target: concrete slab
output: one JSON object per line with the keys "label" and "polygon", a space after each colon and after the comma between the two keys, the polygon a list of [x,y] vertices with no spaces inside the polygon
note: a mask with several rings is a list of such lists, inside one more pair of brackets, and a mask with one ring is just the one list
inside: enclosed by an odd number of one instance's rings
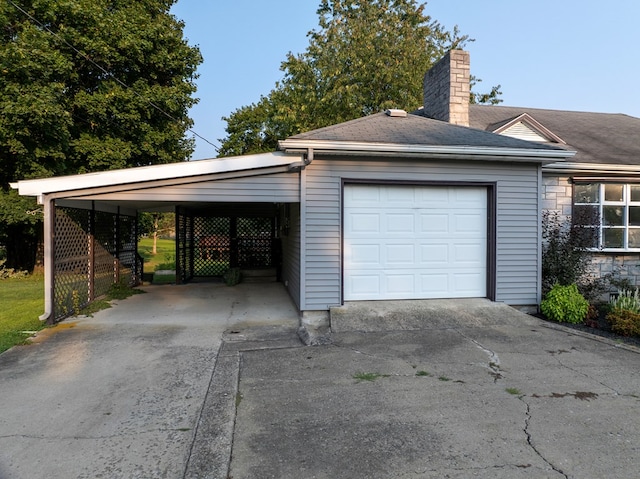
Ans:
{"label": "concrete slab", "polygon": [[640,356],[637,351],[567,330],[549,328],[543,321],[513,311],[495,320],[459,321],[429,329],[402,331],[334,331],[332,345],[243,351],[238,344],[241,360],[232,456],[229,473],[234,479],[263,478],[464,478],[471,477],[494,478],[624,478],[637,476],[640,438]]}
{"label": "concrete slab", "polygon": [[483,298],[462,298],[460,299],[410,300],[398,301],[373,301],[347,302],[343,306],[331,308],[331,331],[336,332],[356,331],[369,332],[393,330],[406,330],[443,329],[504,324],[511,324],[515,320],[522,322],[528,321],[529,316],[503,303],[494,302]]}
{"label": "concrete slab", "polygon": [[199,438],[207,438],[208,412],[219,410],[208,393],[211,383],[233,382],[238,373],[238,365],[217,359],[224,331],[256,327],[286,331],[294,338],[298,322],[298,314],[281,284],[241,284],[233,287],[209,283],[178,286],[172,285],[144,287],[147,293],[131,297],[89,318],[71,319],[39,334],[32,345],[11,349],[0,356],[0,402],[4,411],[0,418],[0,479],[65,478],[178,478],[196,469],[204,457],[227,467],[230,437],[226,439],[226,451],[221,444],[214,456],[207,456]]}

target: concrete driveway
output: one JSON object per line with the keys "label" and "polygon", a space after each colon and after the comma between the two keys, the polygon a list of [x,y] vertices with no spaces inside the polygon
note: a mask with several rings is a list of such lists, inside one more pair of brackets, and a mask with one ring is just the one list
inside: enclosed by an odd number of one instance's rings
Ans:
{"label": "concrete driveway", "polygon": [[242,338],[244,329],[249,327],[267,334],[272,331],[295,331],[298,320],[296,310],[280,284],[243,284],[230,288],[220,284],[191,284],[183,286],[153,286],[144,288],[148,293],[131,297],[91,318],[73,319],[40,333],[32,345],[14,348],[0,357],[0,479],[137,478],[183,478],[188,471],[199,423],[214,370],[223,331],[230,329]]}
{"label": "concrete driveway", "polygon": [[[496,303],[434,302],[383,312],[367,305],[355,315],[336,313],[332,345],[303,347],[296,336],[297,315],[281,285],[240,285],[231,289],[219,284],[151,287],[147,295],[134,296],[92,318],[68,322],[43,334],[33,346],[16,348],[0,356],[0,478],[158,478],[259,479],[492,478],[637,478],[640,461],[640,356],[634,348],[559,328]],[[391,329],[384,316],[396,317]]]}
{"label": "concrete driveway", "polygon": [[[415,329],[420,315],[416,309],[408,308],[394,331],[384,331],[375,307],[350,324],[339,323],[331,345],[308,348],[255,349],[248,341],[246,351],[238,340],[229,337],[220,353],[223,359],[239,351],[240,369],[232,456],[228,477],[235,479],[266,478],[368,479],[385,478],[625,478],[638,477],[640,466],[640,356],[636,350],[568,330],[551,328],[549,324],[492,302],[473,308],[456,301],[446,309],[429,302],[430,317],[423,317],[420,329]],[[224,471],[213,477],[227,478]]]}

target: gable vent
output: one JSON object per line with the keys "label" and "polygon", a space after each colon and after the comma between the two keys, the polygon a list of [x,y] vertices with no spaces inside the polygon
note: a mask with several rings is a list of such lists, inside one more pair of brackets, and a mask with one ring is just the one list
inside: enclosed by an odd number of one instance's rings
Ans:
{"label": "gable vent", "polygon": [[550,143],[549,139],[541,135],[523,123],[519,122],[502,131],[500,134],[518,139],[536,142]]}

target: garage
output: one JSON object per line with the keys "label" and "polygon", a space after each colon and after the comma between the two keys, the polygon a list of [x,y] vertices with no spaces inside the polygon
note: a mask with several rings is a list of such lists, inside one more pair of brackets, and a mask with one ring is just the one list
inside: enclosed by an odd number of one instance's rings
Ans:
{"label": "garage", "polygon": [[447,186],[380,184],[346,184],[344,188],[343,241],[344,300],[383,300],[487,297],[488,215],[488,192],[486,186]]}

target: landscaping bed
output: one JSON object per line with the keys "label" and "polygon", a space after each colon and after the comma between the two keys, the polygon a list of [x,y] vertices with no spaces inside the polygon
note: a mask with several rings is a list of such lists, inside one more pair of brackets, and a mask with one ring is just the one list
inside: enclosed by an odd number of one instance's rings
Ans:
{"label": "landscaping bed", "polygon": [[610,322],[606,320],[605,314],[601,313],[597,318],[584,323],[576,323],[560,322],[551,320],[539,313],[534,315],[539,318],[554,324],[558,324],[568,328],[607,338],[612,340],[618,342],[635,346],[640,347],[640,337],[623,336],[612,331]]}

